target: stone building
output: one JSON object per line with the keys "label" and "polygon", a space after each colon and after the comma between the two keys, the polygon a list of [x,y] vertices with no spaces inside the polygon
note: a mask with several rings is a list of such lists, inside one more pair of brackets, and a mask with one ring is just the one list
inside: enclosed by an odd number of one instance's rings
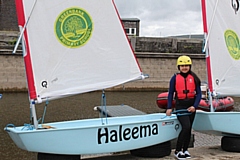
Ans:
{"label": "stone building", "polygon": [[15,0],[0,0],[0,31],[16,31],[20,30],[18,28],[17,18],[16,13]]}
{"label": "stone building", "polygon": [[124,28],[125,31],[128,36],[139,36],[140,28],[140,20],[137,18],[121,18]]}

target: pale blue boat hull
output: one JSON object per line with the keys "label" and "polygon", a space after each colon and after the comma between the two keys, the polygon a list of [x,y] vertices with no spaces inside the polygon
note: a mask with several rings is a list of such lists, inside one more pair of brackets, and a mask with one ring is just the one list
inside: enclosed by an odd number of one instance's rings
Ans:
{"label": "pale blue boat hull", "polygon": [[175,115],[167,118],[165,113],[158,113],[154,114],[150,114],[133,116],[115,117],[104,119],[99,118],[93,119],[59,122],[44,124],[54,127],[50,129],[37,129],[30,130],[24,126],[12,128],[13,127],[6,127],[5,130],[7,130],[10,136],[17,146],[22,149],[33,152],[37,152],[59,154],[93,154],[117,152],[140,148],[157,144],[171,140],[177,137],[181,129],[180,124]]}
{"label": "pale blue boat hull", "polygon": [[211,112],[197,111],[195,119],[193,124],[193,128],[195,131],[203,133],[216,135],[221,136],[240,136],[240,129],[239,125],[240,117],[240,112]]}

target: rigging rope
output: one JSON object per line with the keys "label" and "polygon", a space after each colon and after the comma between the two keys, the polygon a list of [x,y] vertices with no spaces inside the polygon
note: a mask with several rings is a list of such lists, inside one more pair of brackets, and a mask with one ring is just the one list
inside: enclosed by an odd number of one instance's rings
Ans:
{"label": "rigging rope", "polygon": [[184,116],[193,114],[186,109],[181,109],[179,110],[173,111],[172,114],[176,114],[176,116]]}
{"label": "rigging rope", "polygon": [[167,117],[174,118],[176,116],[184,116],[193,114],[186,109],[179,109],[181,110],[176,110],[171,113],[176,115],[174,116],[165,116],[160,119],[165,119]]}
{"label": "rigging rope", "polygon": [[24,130],[24,128],[27,128],[27,130],[33,130],[33,125],[29,124],[24,124],[24,127],[20,130]]}

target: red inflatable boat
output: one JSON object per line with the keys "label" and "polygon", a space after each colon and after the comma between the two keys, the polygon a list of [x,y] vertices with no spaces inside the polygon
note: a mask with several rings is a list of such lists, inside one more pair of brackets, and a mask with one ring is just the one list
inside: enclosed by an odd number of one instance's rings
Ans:
{"label": "red inflatable boat", "polygon": [[[217,111],[229,111],[233,110],[234,106],[234,100],[230,97],[221,97],[223,98],[213,99],[213,106],[216,112]],[[167,104],[168,92],[162,92],[164,93],[160,93],[157,98],[157,104],[159,108],[165,109],[167,108]],[[208,100],[206,99],[201,99],[200,103],[198,107],[198,109],[206,111],[210,111],[210,105]],[[173,100],[172,105],[173,108],[175,108],[175,100]]]}

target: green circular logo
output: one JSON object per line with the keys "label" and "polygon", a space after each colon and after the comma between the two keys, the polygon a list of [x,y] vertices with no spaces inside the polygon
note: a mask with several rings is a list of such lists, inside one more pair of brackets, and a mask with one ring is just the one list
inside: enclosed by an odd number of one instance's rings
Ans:
{"label": "green circular logo", "polygon": [[55,31],[57,38],[60,42],[62,44],[67,47],[71,48],[75,48],[80,47],[87,43],[91,36],[93,29],[93,24],[91,18],[88,13],[84,10],[80,8],[71,8],[64,10],[58,17],[55,23]]}
{"label": "green circular logo", "polygon": [[226,45],[231,56],[233,58],[236,60],[239,60],[240,59],[240,55],[239,40],[238,36],[234,31],[230,30],[226,30],[224,34],[225,38]]}

